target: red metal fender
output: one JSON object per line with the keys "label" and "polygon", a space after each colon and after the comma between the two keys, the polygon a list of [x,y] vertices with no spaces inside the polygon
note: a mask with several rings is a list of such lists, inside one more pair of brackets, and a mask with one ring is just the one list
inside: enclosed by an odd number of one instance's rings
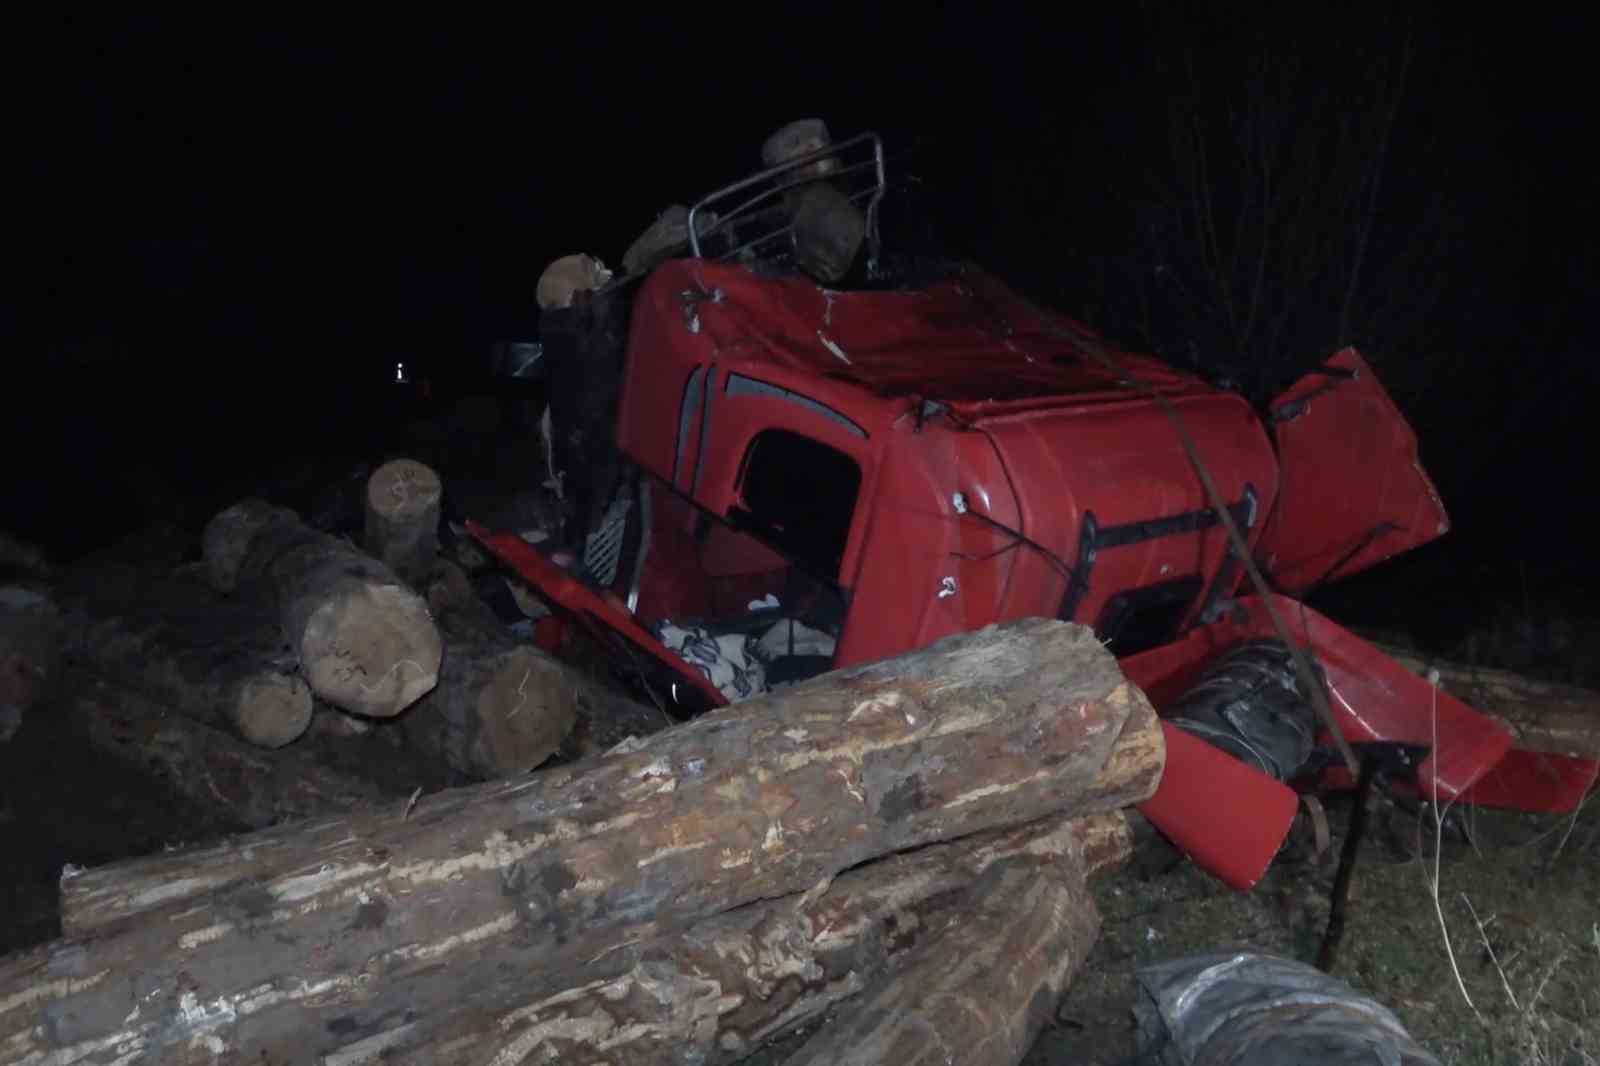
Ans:
{"label": "red metal fender", "polygon": [[1155,794],[1138,809],[1171,842],[1191,857],[1196,864],[1240,892],[1252,888],[1269,867],[1291,826],[1299,800],[1294,790],[1215,747],[1169,723],[1162,722],[1167,748],[1165,769]]}
{"label": "red metal fender", "polygon": [[[1274,596],[1273,604],[1293,639],[1308,647],[1327,673],[1331,706],[1340,731],[1352,741],[1385,740],[1427,744],[1433,752],[1419,769],[1419,788],[1467,802],[1492,802],[1530,809],[1558,809],[1548,805],[1573,803],[1595,778],[1591,768],[1553,765],[1509,752],[1512,737],[1505,727],[1410,673],[1383,653],[1295,600]],[[1250,889],[1266,871],[1292,824],[1298,799],[1294,790],[1191,735],[1166,723],[1167,764],[1156,795],[1139,809],[1158,829],[1206,870],[1236,890]],[[1249,597],[1219,622],[1195,629],[1178,641],[1119,661],[1125,675],[1146,692],[1158,709],[1181,697],[1208,663],[1237,643],[1277,635],[1262,601]],[[1540,788],[1528,783],[1536,771]]]}
{"label": "red metal fender", "polygon": [[[1381,651],[1294,599],[1274,595],[1271,602],[1294,640],[1307,647],[1327,674],[1329,702],[1341,733],[1351,741],[1398,741],[1429,746],[1431,753],[1418,770],[1418,787],[1447,799],[1458,799],[1507,755],[1512,745],[1511,730],[1405,669]],[[1261,598],[1241,598],[1224,619],[1195,629],[1177,642],[1120,660],[1125,676],[1145,690],[1158,710],[1181,697],[1209,661],[1243,641],[1277,636]]]}

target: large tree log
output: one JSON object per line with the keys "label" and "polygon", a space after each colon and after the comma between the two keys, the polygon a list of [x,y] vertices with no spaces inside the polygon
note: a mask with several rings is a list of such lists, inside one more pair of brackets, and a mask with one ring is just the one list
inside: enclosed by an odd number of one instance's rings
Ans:
{"label": "large tree log", "polygon": [[[958,636],[896,659],[842,671],[705,716],[646,739],[638,747],[517,781],[475,786],[424,799],[405,813],[361,814],[272,829],[235,842],[125,864],[116,878],[138,895],[120,909],[136,916],[89,939],[26,956],[0,968],[0,1046],[21,1055],[78,1046],[84,1063],[109,1062],[135,1049],[179,1063],[247,1049],[249,1055],[295,1054],[367,1037],[502,985],[508,975],[567,968],[756,900],[800,892],[875,856],[1057,814],[1080,814],[1129,806],[1151,795],[1161,771],[1159,729],[1146,701],[1086,627],[1035,618]],[[1138,712],[1146,761],[1136,773],[1105,780],[1107,760],[1131,713]]]}
{"label": "large tree log", "polygon": [[67,571],[60,586],[60,599],[67,612],[66,657],[80,665],[197,720],[231,729],[238,736],[262,747],[279,748],[303,735],[312,718],[312,695],[280,633],[275,613],[262,606],[223,599],[202,579],[197,566],[186,562],[196,545],[192,537],[172,527],[152,525],[80,561]]}
{"label": "large tree log", "polygon": [[443,489],[438,475],[428,466],[410,459],[397,459],[385,464],[372,473],[366,487],[364,542],[367,551],[408,581],[419,581],[429,572],[438,553],[438,530]]}
{"label": "large tree log", "polygon": [[216,515],[204,530],[204,551],[209,578],[220,591],[247,590],[275,607],[285,637],[299,659],[303,675],[317,696],[345,710],[374,717],[392,717],[411,705],[437,685],[443,644],[424,602],[382,564],[343,541],[306,527],[291,511],[248,499]]}
{"label": "large tree log", "polygon": [[282,638],[275,619],[244,606],[218,601],[183,611],[152,606],[107,618],[74,614],[66,652],[69,658],[112,681],[206,724],[223,726],[250,743],[266,748],[281,748],[303,735],[312,720],[313,698]]}
{"label": "large tree log", "polygon": [[1443,688],[1470,706],[1500,718],[1513,730],[1518,749],[1600,758],[1600,692],[1573,686],[1549,682],[1510,672],[1452,662],[1410,650],[1379,644],[1379,648],[1413,673],[1426,677],[1430,671],[1437,671]]}
{"label": "large tree log", "polygon": [[989,870],[967,890],[965,904],[947,913],[944,927],[926,940],[900,971],[882,977],[784,1062],[786,1066],[878,1066],[887,1062],[909,1066],[1003,1066],[1019,1062],[1047,1022],[1099,934],[1100,918],[1075,855],[1046,863],[1029,857],[1009,860]]}
{"label": "large tree log", "polygon": [[631,723],[648,722],[653,733],[671,722],[658,712],[642,708],[525,642],[517,640],[475,592],[470,580],[457,564],[440,559],[426,584],[427,603],[446,642],[440,685],[399,719],[412,745],[479,781],[505,777],[539,766],[562,747],[581,715],[591,724],[619,717]]}
{"label": "large tree log", "polygon": [[[963,920],[971,906],[972,884],[999,865],[1022,860],[1044,877],[1061,867],[1097,874],[1121,863],[1131,851],[1131,833],[1121,811],[1074,818],[1051,817],[1018,829],[981,834],[868,863],[806,893],[753,904],[694,925],[681,933],[632,944],[592,964],[566,972],[530,974],[508,993],[461,1005],[444,1017],[421,1018],[383,1031],[326,1054],[324,1062],[349,1064],[390,1059],[448,1066],[474,1066],[487,1062],[603,1061],[619,1066],[680,1062],[722,1066],[816,1021],[898,967],[937,932]],[[1025,958],[1038,952],[1031,942],[1021,948]]]}

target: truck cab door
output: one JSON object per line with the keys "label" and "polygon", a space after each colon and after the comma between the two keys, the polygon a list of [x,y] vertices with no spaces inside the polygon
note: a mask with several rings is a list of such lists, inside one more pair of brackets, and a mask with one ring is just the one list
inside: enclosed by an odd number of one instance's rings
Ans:
{"label": "truck cab door", "polygon": [[1345,348],[1278,397],[1269,408],[1269,428],[1275,440],[1280,470],[1277,501],[1268,518],[1255,555],[1264,572],[1281,590],[1296,594],[1333,578],[1348,576],[1445,534],[1450,521],[1433,483],[1421,465],[1415,434],[1361,355],[1353,348]]}

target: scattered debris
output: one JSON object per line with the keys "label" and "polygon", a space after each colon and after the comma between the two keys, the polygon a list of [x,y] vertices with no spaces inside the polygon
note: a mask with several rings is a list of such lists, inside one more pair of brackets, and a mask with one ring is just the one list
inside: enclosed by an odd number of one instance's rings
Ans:
{"label": "scattered debris", "polygon": [[1146,967],[1138,971],[1140,1062],[1157,1066],[1273,1066],[1288,1062],[1317,1066],[1367,1061],[1413,1066],[1439,1066],[1439,1060],[1416,1043],[1392,1011],[1339,980],[1296,960],[1244,953],[1223,953],[1187,957]]}

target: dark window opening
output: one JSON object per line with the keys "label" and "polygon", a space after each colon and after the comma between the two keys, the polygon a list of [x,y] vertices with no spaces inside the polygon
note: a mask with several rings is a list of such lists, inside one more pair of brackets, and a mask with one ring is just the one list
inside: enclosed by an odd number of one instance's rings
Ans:
{"label": "dark window opening", "polygon": [[731,507],[728,518],[736,525],[757,535],[798,564],[832,580],[838,578],[861,481],[861,470],[853,459],[831,447],[785,430],[766,430],[754,437],[745,458],[739,488],[744,507]]}
{"label": "dark window opening", "polygon": [[1178,638],[1178,629],[1202,588],[1201,577],[1189,576],[1114,595],[1107,602],[1094,628],[1096,633],[1114,655],[1120,658],[1167,644]]}

